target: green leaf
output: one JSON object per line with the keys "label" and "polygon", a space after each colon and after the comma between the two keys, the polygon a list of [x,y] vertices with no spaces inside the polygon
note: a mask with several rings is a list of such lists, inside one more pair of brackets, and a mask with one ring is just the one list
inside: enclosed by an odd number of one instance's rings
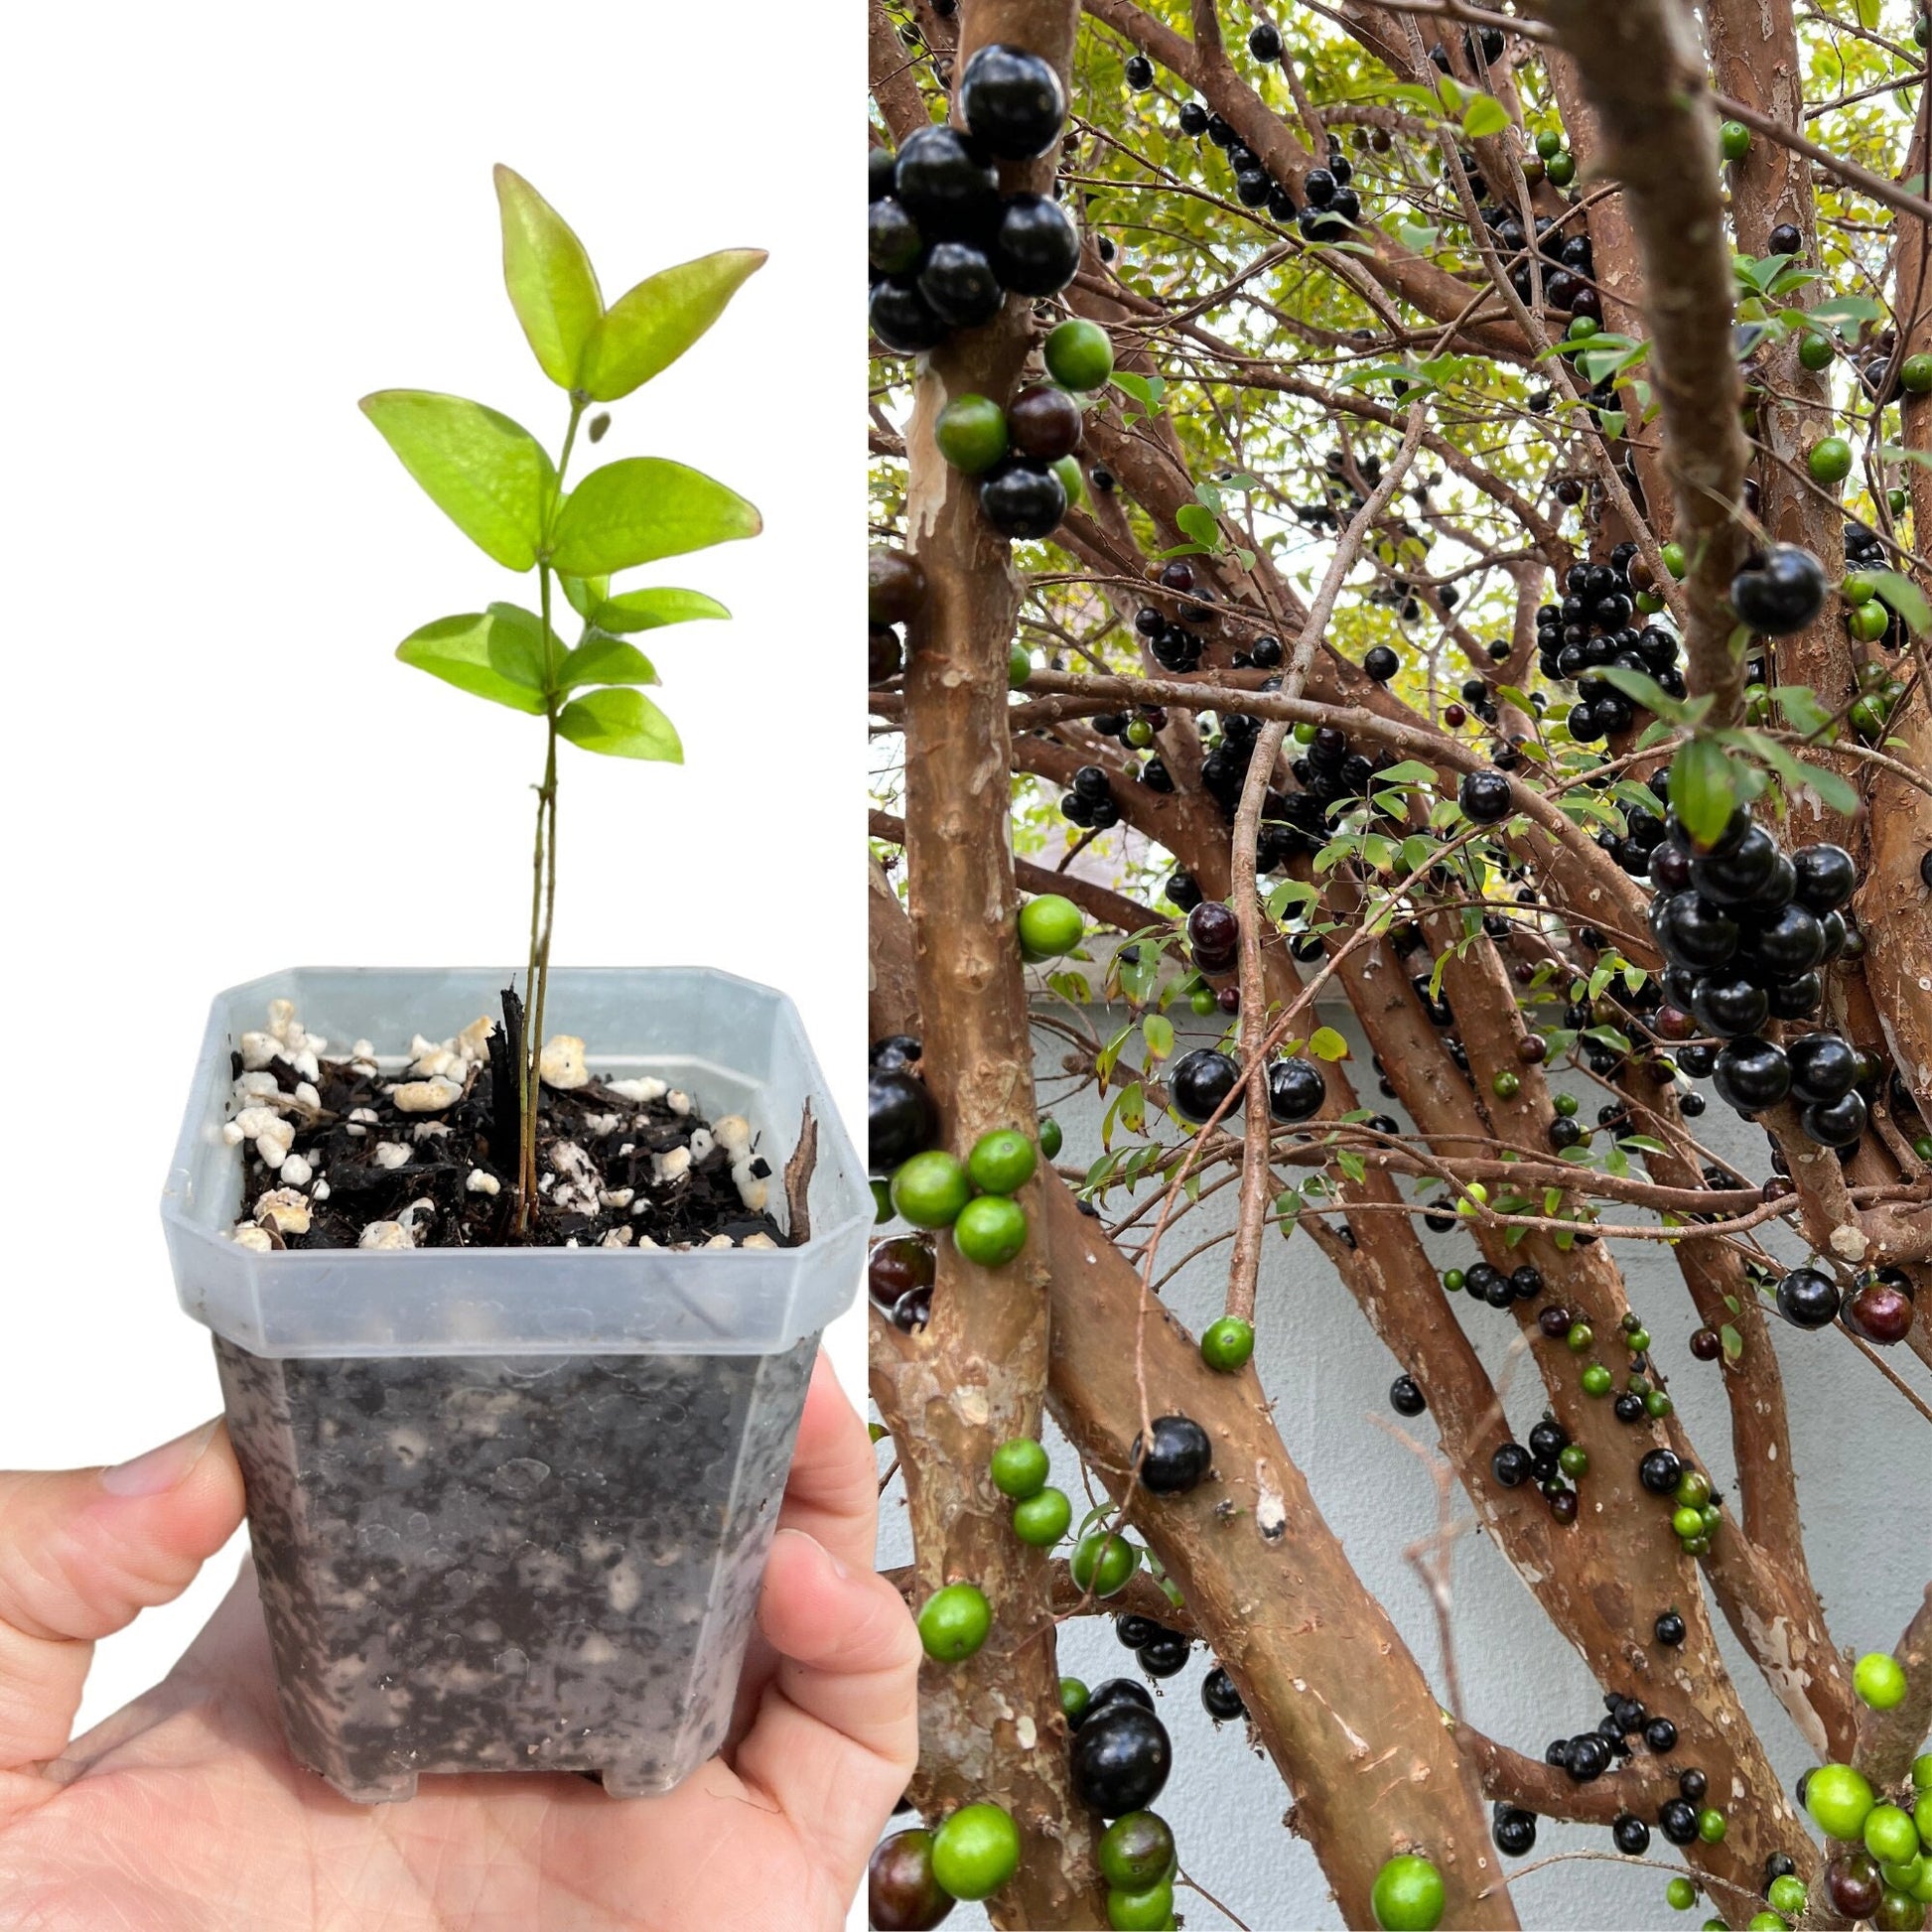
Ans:
{"label": "green leaf", "polygon": [[618,637],[593,629],[584,642],[569,652],[560,669],[557,689],[566,692],[590,685],[657,685],[660,681],[653,665],[636,647]]}
{"label": "green leaf", "polygon": [[1209,549],[1216,547],[1219,541],[1219,529],[1213,514],[1197,501],[1181,505],[1175,514],[1174,521],[1179,530],[1193,541]]}
{"label": "green leaf", "polygon": [[714,598],[695,591],[668,587],[656,587],[627,592],[607,599],[586,615],[599,628],[621,634],[635,632],[701,619],[730,619],[730,611]]}
{"label": "green leaf", "polygon": [[628,395],[684,353],[717,320],[737,290],[768,258],[762,249],[722,250],[646,277],[615,302],[589,335],[577,375],[577,385],[596,401],[614,401]]}
{"label": "green leaf", "polygon": [[578,237],[529,183],[500,163],[494,171],[502,228],[504,279],[514,311],[540,366],[551,380],[567,390],[575,387],[584,350],[605,314],[593,267]]}
{"label": "green leaf", "polygon": [[1333,1062],[1348,1057],[1349,1047],[1345,1037],[1331,1028],[1321,1027],[1314,1032],[1309,1041],[1309,1050],[1321,1060]]}
{"label": "green leaf", "polygon": [[1470,139],[1482,138],[1500,133],[1510,126],[1509,114],[1498,99],[1486,94],[1478,94],[1469,99],[1462,116],[1463,133]]}
{"label": "green leaf", "polygon": [[567,704],[556,721],[559,734],[585,750],[607,756],[679,763],[683,761],[682,746],[669,719],[640,691],[624,688],[600,689]]}
{"label": "green leaf", "polygon": [[1680,748],[1671,765],[1669,782],[1670,804],[1696,841],[1706,845],[1715,843],[1727,825],[1737,797],[1736,771],[1721,745],[1710,739],[1695,737]]}
{"label": "green leaf", "polygon": [[758,534],[762,521],[756,507],[715,480],[673,461],[630,457],[591,472],[566,497],[555,519],[551,560],[557,569],[577,575],[608,574],[660,558]]}
{"label": "green leaf", "polygon": [[1172,1021],[1159,1014],[1149,1014],[1142,1019],[1141,1028],[1151,1061],[1164,1058],[1172,1052],[1175,1040]]}
{"label": "green leaf", "polygon": [[1898,615],[1915,634],[1922,635],[1932,628],[1932,607],[1919,587],[1908,578],[1891,571],[1868,572],[1878,597]]}
{"label": "green leaf", "polygon": [[1686,722],[1687,705],[1671,696],[1651,677],[1642,672],[1616,665],[1605,665],[1597,668],[1595,673],[1627,696],[1658,715],[1675,723]]}
{"label": "green leaf", "polygon": [[1732,1324],[1726,1323],[1721,1326],[1720,1333],[1724,1356],[1728,1361],[1737,1361],[1743,1353],[1743,1341],[1740,1333]]}
{"label": "green leaf", "polygon": [[534,565],[557,486],[555,468],[535,438],[506,416],[476,402],[433,392],[391,389],[364,397],[359,404],[411,475],[460,529],[495,561],[512,570],[527,571]]}
{"label": "green leaf", "polygon": [[542,715],[545,705],[540,653],[532,655],[538,620],[518,611],[515,616],[528,621],[528,638],[517,637],[517,626],[498,614],[512,612],[514,607],[494,606],[490,612],[451,617],[420,627],[397,646],[397,658],[465,691],[529,715]]}
{"label": "green leaf", "polygon": [[[594,620],[597,609],[609,596],[609,580],[605,577],[584,578],[565,576],[560,579],[567,599],[580,616],[587,620]],[[618,625],[607,625],[606,628],[617,629]]]}

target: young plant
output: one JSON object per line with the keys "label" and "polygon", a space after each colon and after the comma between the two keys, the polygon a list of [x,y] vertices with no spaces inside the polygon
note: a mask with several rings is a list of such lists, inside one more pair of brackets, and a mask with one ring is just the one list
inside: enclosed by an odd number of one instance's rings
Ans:
{"label": "young plant", "polygon": [[[494,563],[536,580],[536,610],[504,602],[422,625],[397,647],[398,658],[460,689],[544,721],[545,751],[537,803],[525,992],[527,1018],[519,1060],[519,1162],[514,1232],[527,1237],[536,1201],[535,1149],[541,1054],[555,897],[559,739],[603,756],[681,763],[682,748],[674,726],[641,687],[658,685],[656,669],[627,635],[692,620],[729,618],[726,608],[700,591],[658,586],[613,591],[613,578],[635,567],[759,532],[760,513],[741,495],[693,468],[655,457],[630,457],[605,464],[566,488],[566,476],[587,409],[622,400],[670,365],[715,323],[735,292],[766,259],[760,249],[722,250],[647,276],[608,307],[580,238],[526,181],[500,164],[493,172],[500,209],[505,283],[517,319],[542,370],[567,394],[568,415],[557,456],[511,418],[473,400],[425,390],[383,389],[359,405],[428,495]],[[553,626],[558,592],[582,621],[576,643],[567,647]],[[602,441],[610,416],[601,410],[587,424],[590,443]]]}

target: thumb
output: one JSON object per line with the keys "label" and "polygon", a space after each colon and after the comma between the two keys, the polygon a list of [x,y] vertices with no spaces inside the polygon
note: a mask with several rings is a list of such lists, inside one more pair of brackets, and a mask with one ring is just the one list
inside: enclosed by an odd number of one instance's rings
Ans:
{"label": "thumb", "polygon": [[132,1461],[109,1468],[48,1473],[0,1473],[0,1770],[31,1768],[60,1756],[68,1744],[96,1639],[126,1627],[142,1609],[175,1599],[238,1526],[243,1508],[242,1479],[225,1429],[217,1419]]}

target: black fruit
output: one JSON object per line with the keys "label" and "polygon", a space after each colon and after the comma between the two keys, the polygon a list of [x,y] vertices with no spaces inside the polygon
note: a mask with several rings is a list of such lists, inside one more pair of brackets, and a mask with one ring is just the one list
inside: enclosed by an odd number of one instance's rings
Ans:
{"label": "black fruit", "polygon": [[1850,1147],[1859,1140],[1867,1125],[1868,1113],[1866,1103],[1860,1093],[1852,1091],[1830,1102],[1815,1103],[1805,1108],[1801,1117],[1801,1125],[1805,1134],[1820,1145],[1836,1148]]}
{"label": "black fruit", "polygon": [[1313,1064],[1299,1057],[1289,1057],[1274,1062],[1269,1069],[1269,1109],[1273,1119],[1284,1124],[1295,1124],[1311,1118],[1324,1102],[1326,1091],[1323,1076]]}
{"label": "black fruit", "polygon": [[997,174],[956,129],[936,124],[911,133],[898,151],[895,182],[897,195],[929,239],[978,239],[991,232],[1000,213]]}
{"label": "black fruit", "polygon": [[1063,518],[1068,503],[1059,478],[1050,470],[1017,463],[996,473],[980,484],[980,505],[989,523],[1001,534],[1013,539],[1035,539],[1049,534]]}
{"label": "black fruit", "polygon": [[924,243],[916,222],[906,208],[895,199],[888,197],[876,200],[870,205],[867,235],[868,257],[871,266],[884,276],[908,273],[915,267]]}
{"label": "black fruit", "polygon": [[1260,21],[1248,33],[1248,47],[1253,58],[1262,63],[1272,63],[1280,59],[1283,51],[1283,41],[1279,30],[1272,22]]}
{"label": "black fruit", "polygon": [[938,1133],[937,1110],[923,1081],[904,1067],[876,1068],[869,1076],[868,1105],[869,1173],[877,1177],[889,1175],[914,1155],[931,1146]]}
{"label": "black fruit", "polygon": [[1168,1080],[1174,1111],[1191,1124],[1200,1125],[1209,1119],[1238,1082],[1241,1070],[1230,1056],[1214,1048],[1199,1048],[1189,1051],[1174,1063]]}
{"label": "black fruit", "polygon": [[1694,1842],[1698,1836],[1696,1807],[1686,1799],[1680,1797],[1667,1801],[1659,1807],[1658,1819],[1665,1838],[1673,1845],[1686,1846]]}
{"label": "black fruit", "polygon": [[1175,1495],[1193,1490],[1208,1472],[1213,1460],[1211,1441],[1200,1424],[1183,1415],[1173,1414],[1154,1418],[1151,1428],[1151,1440],[1145,1448],[1138,1432],[1129,1456],[1143,1488],[1156,1495]]}
{"label": "black fruit", "polygon": [[1676,1725],[1666,1718],[1660,1717],[1650,1720],[1644,1727],[1644,1741],[1653,1752],[1666,1753],[1674,1749],[1677,1739]]}
{"label": "black fruit", "polygon": [[1687,1632],[1685,1621],[1680,1613],[1674,1610],[1666,1610],[1658,1615],[1653,1626],[1653,1633],[1657,1642],[1668,1647],[1681,1646],[1685,1640]]}
{"label": "black fruit", "polygon": [[1797,898],[1806,908],[1821,915],[1842,905],[1850,898],[1857,884],[1856,864],[1848,851],[1834,844],[1820,843],[1799,848],[1791,857],[1797,876]]}
{"label": "black fruit", "polygon": [[1790,1271],[1779,1280],[1776,1292],[1777,1309],[1787,1321],[1806,1329],[1822,1328],[1835,1320],[1839,1312],[1841,1301],[1839,1290],[1828,1276],[1811,1267],[1801,1267]]}
{"label": "black fruit", "polygon": [[887,348],[913,354],[934,347],[946,338],[947,326],[928,305],[915,286],[896,280],[883,280],[871,288],[868,317],[871,332]]}
{"label": "black fruit", "polygon": [[1128,58],[1124,66],[1124,76],[1129,86],[1137,91],[1143,91],[1152,87],[1155,78],[1153,64],[1146,56],[1137,54]]}
{"label": "black fruit", "polygon": [[992,44],[978,50],[967,64],[957,91],[960,111],[976,142],[991,156],[1008,160],[1032,159],[1044,153],[1057,139],[1067,110],[1064,88],[1052,65],[1036,54],[1006,44]]}
{"label": "black fruit", "polygon": [[1721,977],[1714,975],[1700,981],[1693,995],[1692,1010],[1703,1032],[1729,1039],[1756,1033],[1769,1017],[1768,994],[1750,979],[1726,975]]}
{"label": "black fruit", "polygon": [[1186,1665],[1191,1651],[1191,1640],[1180,1633],[1161,1627],[1154,1637],[1140,1647],[1138,1654],[1142,1667],[1152,1678],[1163,1679],[1175,1675]]}
{"label": "black fruit", "polygon": [[1010,291],[1035,298],[1054,295],[1071,281],[1079,262],[1079,237],[1073,222],[1062,207],[1050,198],[1020,193],[1004,203],[992,248],[993,267],[1001,283]]}
{"label": "black fruit", "polygon": [[1376,645],[1365,653],[1362,663],[1363,671],[1376,682],[1387,683],[1395,676],[1400,666],[1399,656],[1394,649],[1386,645]]}
{"label": "black fruit", "polygon": [[1081,1720],[1082,1724],[1122,1704],[1132,1704],[1152,1714],[1154,1707],[1153,1696],[1144,1685],[1130,1678],[1115,1678],[1094,1687]]}
{"label": "black fruit", "polygon": [[1245,1717],[1245,1703],[1225,1668],[1217,1665],[1203,1677],[1200,1692],[1202,1707],[1216,1723],[1231,1722]]}
{"label": "black fruit", "polygon": [[1402,1417],[1415,1417],[1424,1413],[1427,1405],[1421,1390],[1412,1377],[1402,1374],[1392,1382],[1389,1393],[1390,1406]]}
{"label": "black fruit", "polygon": [[896,169],[896,157],[892,151],[883,147],[871,147],[868,152],[870,200],[876,202],[893,193]]}
{"label": "black fruit", "polygon": [[1694,892],[1675,893],[1654,902],[1649,919],[1660,947],[1670,962],[1696,974],[1726,964],[1735,950],[1740,935],[1737,920]]}
{"label": "black fruit", "polygon": [[1791,1089],[1791,1071],[1785,1055],[1777,1046],[1755,1035],[1730,1040],[1719,1054],[1712,1073],[1719,1095],[1737,1113],[1749,1115],[1782,1101]]}
{"label": "black fruit", "polygon": [[1524,1858],[1533,1850],[1536,1842],[1536,1816],[1517,1807],[1498,1807],[1492,1822],[1492,1839],[1498,1851],[1512,1858]]}
{"label": "black fruit", "polygon": [[1747,935],[1746,950],[1749,957],[1783,980],[1794,979],[1823,963],[1827,937],[1818,917],[1801,904],[1794,902],[1783,905],[1765,922]]}
{"label": "black fruit", "polygon": [[1683,1473],[1682,1461],[1675,1452],[1667,1449],[1657,1449],[1646,1453],[1640,1462],[1638,1472],[1640,1482],[1646,1491],[1655,1495],[1669,1495],[1674,1491]]}
{"label": "black fruit", "polygon": [[917,278],[918,290],[934,313],[952,329],[978,328],[999,313],[1005,294],[987,256],[979,247],[960,241],[940,241],[931,248]]}
{"label": "black fruit", "polygon": [[1496,1481],[1503,1486],[1512,1488],[1518,1486],[1528,1478],[1532,1471],[1532,1459],[1529,1449],[1514,1442],[1503,1445],[1492,1456],[1492,1473]]}
{"label": "black fruit", "polygon": [[1787,1041],[1784,1051],[1791,1073],[1791,1094],[1804,1106],[1833,1101],[1850,1092],[1857,1082],[1858,1054],[1842,1036],[1831,1033],[1816,1033]]}
{"label": "black fruit", "polygon": [[1113,1818],[1146,1808],[1160,1795],[1172,1765],[1172,1747],[1168,1731],[1151,1710],[1123,1701],[1095,1715],[1091,1708],[1070,1745],[1069,1761],[1073,1787],[1080,1800],[1104,1817]]}
{"label": "black fruit", "polygon": [[1612,1830],[1613,1840],[1618,1851],[1628,1856],[1638,1857],[1648,1850],[1651,1835],[1649,1827],[1639,1818],[1627,1813],[1620,1815],[1614,1820]]}
{"label": "black fruit", "polygon": [[1693,859],[1692,881],[1704,898],[1717,906],[1736,907],[1762,903],[1779,856],[1777,845],[1763,829],[1753,824],[1733,847]]}
{"label": "black fruit", "polygon": [[[1756,566],[1739,571],[1730,584],[1730,602],[1740,621],[1767,636],[1785,635],[1805,627],[1815,620],[1823,606],[1827,586],[1824,572],[1816,556],[1797,545],[1775,545]],[[1778,229],[1773,232],[1773,252],[1781,252],[1775,247]]]}
{"label": "black fruit", "polygon": [[1499,770],[1490,769],[1463,774],[1458,787],[1458,801],[1465,815],[1475,823],[1493,824],[1507,817],[1511,808],[1511,792],[1507,776]]}
{"label": "black fruit", "polygon": [[1118,1641],[1128,1649],[1137,1651],[1159,1634],[1164,1627],[1156,1619],[1144,1615],[1129,1613],[1116,1618],[1115,1633]]}

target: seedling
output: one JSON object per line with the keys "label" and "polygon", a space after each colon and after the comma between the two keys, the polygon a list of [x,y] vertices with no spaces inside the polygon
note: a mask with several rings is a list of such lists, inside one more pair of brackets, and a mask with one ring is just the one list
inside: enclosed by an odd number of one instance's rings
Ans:
{"label": "seedling", "polygon": [[[559,739],[605,757],[681,763],[682,746],[672,722],[644,691],[660,678],[629,635],[692,620],[729,618],[726,607],[700,591],[661,586],[613,591],[614,577],[647,563],[758,534],[762,520],[753,504],[704,473],[658,457],[626,457],[601,466],[567,488],[566,476],[588,409],[622,400],[669,366],[709,329],[766,254],[757,249],[722,250],[647,276],[607,308],[588,254],[574,231],[526,181],[500,164],[495,170],[508,297],[539,366],[567,395],[568,417],[556,458],[524,427],[483,404],[437,392],[392,388],[363,397],[361,407],[430,498],[498,566],[536,580],[536,611],[508,602],[424,624],[396,647],[399,659],[474,695],[544,720],[545,751],[537,797],[525,989],[526,1024],[515,1046],[520,1128],[514,1236],[527,1237],[536,1199],[536,1122],[555,897]],[[577,642],[567,647],[553,626],[558,592],[581,621]],[[600,443],[610,421],[602,410],[588,424],[588,441]]]}

